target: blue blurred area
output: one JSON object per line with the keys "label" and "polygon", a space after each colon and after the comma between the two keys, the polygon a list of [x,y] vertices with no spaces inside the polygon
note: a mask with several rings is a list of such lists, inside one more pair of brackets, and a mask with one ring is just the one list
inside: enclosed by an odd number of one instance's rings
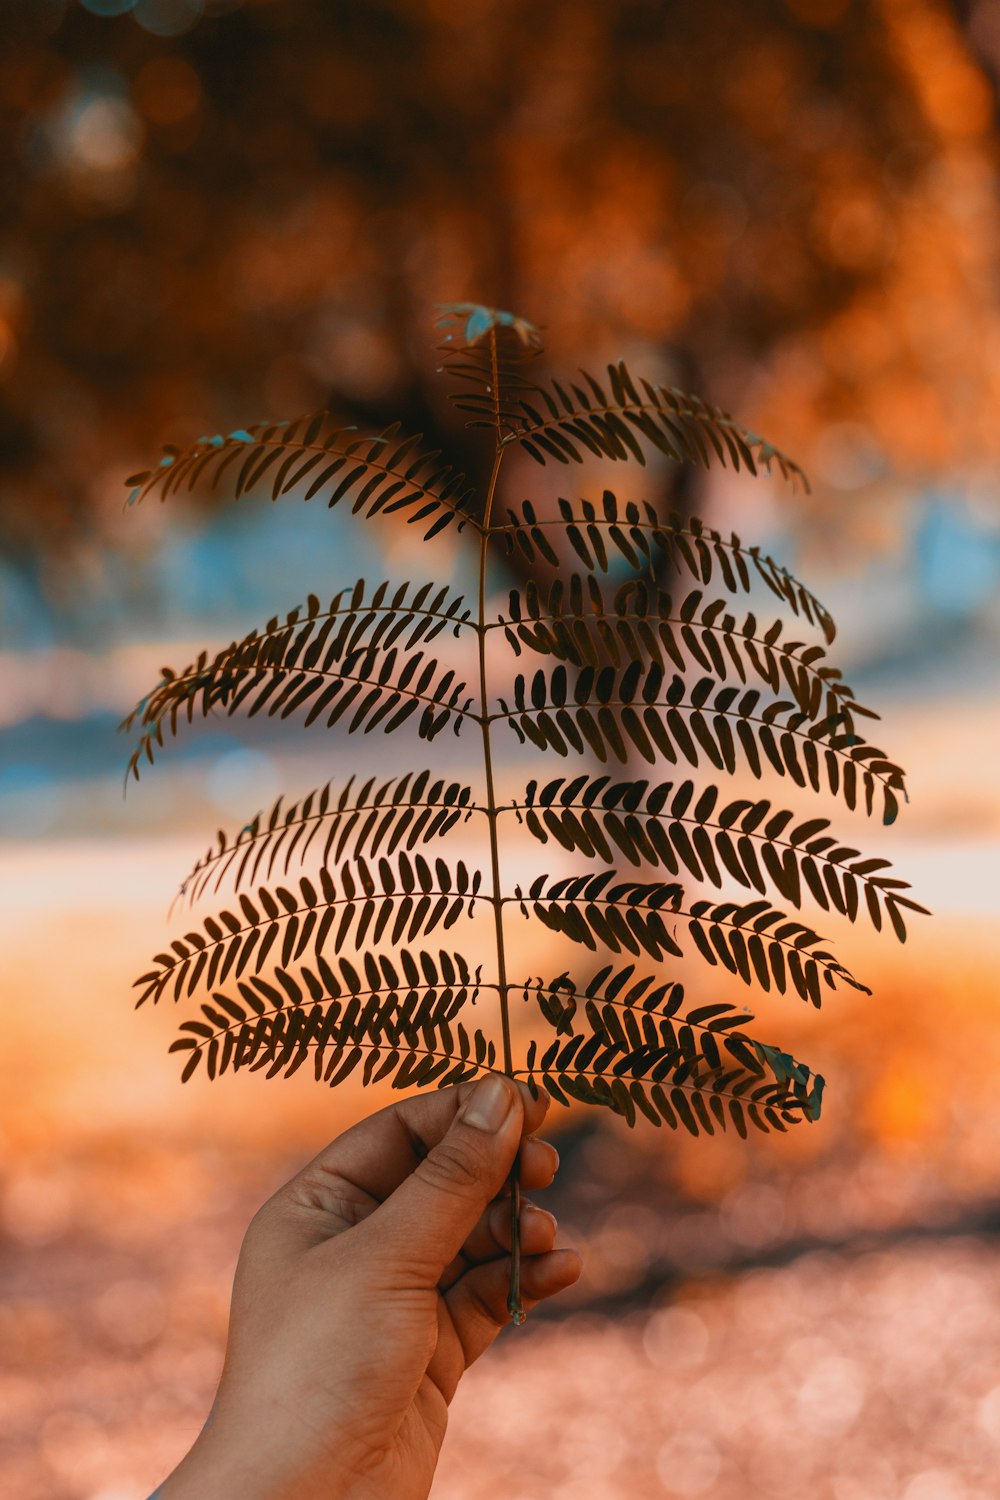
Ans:
{"label": "blue blurred area", "polygon": [[900,701],[954,696],[989,683],[1000,689],[1000,515],[992,503],[978,507],[959,496],[930,491],[910,501],[896,546],[874,553],[862,566],[852,554],[852,570],[816,561],[815,549],[799,545],[795,529],[767,537],[764,548],[804,579],[831,610],[838,624],[838,636],[829,654],[858,690]]}
{"label": "blue blurred area", "polygon": [[[176,509],[155,544],[138,553],[105,545],[94,552],[89,569],[76,569],[69,586],[50,568],[47,574],[0,559],[0,650],[26,650],[64,644],[87,650],[135,640],[192,636],[207,632],[241,632],[253,627],[263,614],[290,609],[310,592],[331,593],[360,574],[375,575],[382,566],[377,536],[342,513],[332,513],[320,503],[289,502],[274,505],[256,500],[223,507],[207,518]],[[127,512],[120,521],[124,532],[134,520]]]}
{"label": "blue blurred area", "polygon": [[954,505],[943,495],[933,494],[926,499],[918,520],[915,537],[915,586],[917,597],[938,614],[968,621],[997,597],[1000,587],[1000,524],[994,515],[992,526],[963,507]]}
{"label": "blue blurred area", "polygon": [[[380,533],[344,514],[292,501],[278,506],[253,501],[222,508],[207,519],[180,512],[141,555],[105,548],[95,566],[53,597],[40,578],[0,562],[0,649],[21,658],[64,647],[107,658],[125,644],[162,642],[162,659],[179,668],[195,643],[216,646],[305,601],[311,590],[325,599],[360,576],[404,580],[411,555],[466,592],[471,581],[472,551],[460,541],[456,553],[438,545],[423,560],[417,540],[388,562],[380,550]],[[271,720],[195,722],[124,806],[121,783],[130,743],[115,728],[132,704],[123,697],[118,712],[107,707],[73,716],[43,703],[0,727],[0,833],[8,837],[87,835],[202,821],[209,812],[251,812],[282,786],[281,763],[293,755],[319,757],[319,742]],[[913,523],[894,551],[881,554],[851,577],[804,562],[801,569],[837,617],[842,632],[831,654],[861,694],[928,699],[1000,677],[997,601],[1000,594],[1000,526],[995,515],[934,492],[913,503]],[[767,549],[796,570],[796,535],[788,532],[767,539]],[[384,761],[386,747],[366,741],[365,756]]]}
{"label": "blue blurred area", "polygon": [[[147,677],[154,681],[161,660],[178,669],[202,646],[212,650],[304,602],[311,591],[326,601],[362,576],[374,583],[387,576],[403,582],[416,556],[427,571],[447,580],[457,560],[445,542],[426,555],[406,549],[395,567],[382,551],[383,532],[355,521],[348,512],[290,500],[279,506],[254,500],[224,507],[208,518],[176,511],[152,545],[137,553],[103,547],[86,568],[74,571],[69,588],[50,572],[47,576],[0,561],[0,654],[19,664],[38,662],[67,649],[106,664],[112,677],[117,651],[135,645],[156,650]],[[148,772],[124,805],[123,774],[134,738],[117,733],[117,725],[135,701],[111,682],[108,689],[117,706],[67,714],[65,705],[35,701],[26,715],[6,703],[0,681],[0,836],[10,838],[93,835],[203,823],[213,809],[233,816],[251,813],[281,790],[280,762],[291,754],[322,753],[318,741],[274,720],[196,720],[162,756],[164,765]],[[379,762],[384,747],[366,744],[366,758]]]}

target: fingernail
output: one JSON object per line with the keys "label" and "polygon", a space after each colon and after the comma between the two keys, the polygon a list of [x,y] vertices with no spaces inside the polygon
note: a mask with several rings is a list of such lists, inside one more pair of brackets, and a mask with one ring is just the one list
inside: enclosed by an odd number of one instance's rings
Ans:
{"label": "fingernail", "polygon": [[493,1075],[478,1082],[463,1113],[463,1121],[476,1129],[494,1133],[500,1129],[509,1115],[513,1102],[512,1093],[500,1077]]}

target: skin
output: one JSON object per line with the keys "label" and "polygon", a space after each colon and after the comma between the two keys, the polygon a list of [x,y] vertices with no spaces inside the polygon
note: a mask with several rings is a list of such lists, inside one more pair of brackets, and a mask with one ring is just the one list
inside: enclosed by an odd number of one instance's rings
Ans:
{"label": "skin", "polygon": [[[448,1409],[464,1371],[488,1348],[506,1322],[510,1205],[503,1188],[520,1146],[522,1188],[529,1191],[549,1185],[559,1163],[554,1147],[534,1137],[550,1102],[499,1076],[414,1097],[383,1109],[337,1138],[260,1209],[246,1232],[235,1277],[226,1360],[211,1418],[191,1451],[153,1500],[423,1500],[428,1495],[447,1426]],[[526,1309],[570,1286],[581,1273],[576,1251],[555,1248],[556,1223],[552,1215],[522,1200],[522,1291]]]}

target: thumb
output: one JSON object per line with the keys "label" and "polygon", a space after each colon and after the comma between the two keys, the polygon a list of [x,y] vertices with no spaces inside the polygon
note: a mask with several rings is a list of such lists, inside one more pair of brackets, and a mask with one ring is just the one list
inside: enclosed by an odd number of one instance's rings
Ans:
{"label": "thumb", "polygon": [[519,1147],[523,1125],[524,1095],[514,1080],[496,1073],[479,1081],[445,1135],[373,1215],[393,1252],[415,1271],[436,1281],[458,1252],[486,1208],[500,1190],[511,1169]]}

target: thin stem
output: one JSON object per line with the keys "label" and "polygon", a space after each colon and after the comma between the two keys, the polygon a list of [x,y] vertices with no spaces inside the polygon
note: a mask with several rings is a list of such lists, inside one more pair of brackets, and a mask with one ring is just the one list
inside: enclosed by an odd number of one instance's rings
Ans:
{"label": "thin stem", "polygon": [[479,567],[478,660],[481,712],[479,718],[482,730],[486,797],[486,812],[489,831],[492,886],[491,902],[494,912],[505,1071],[511,1072],[513,1064],[507,1001],[506,961],[502,917],[502,906],[497,829],[498,807],[494,780],[488,712],[488,695],[486,661],[485,594],[489,516],[504,448],[498,446],[488,491],[481,538]]}
{"label": "thin stem", "polygon": [[[488,710],[488,696],[486,662],[486,573],[490,518],[504,447],[498,419],[496,451],[485,504],[480,544],[478,610],[478,657],[487,818],[489,831],[492,888],[490,899],[494,914],[498,982],[504,1071],[513,1078],[513,1060],[510,1031],[509,998],[503,925],[503,904],[500,874],[497,825],[498,813],[494,779]],[[520,1156],[518,1152],[511,1171],[510,1184],[511,1263],[507,1306],[515,1326],[525,1320],[520,1291]],[[494,331],[492,342],[494,393],[496,398],[496,348]]]}

